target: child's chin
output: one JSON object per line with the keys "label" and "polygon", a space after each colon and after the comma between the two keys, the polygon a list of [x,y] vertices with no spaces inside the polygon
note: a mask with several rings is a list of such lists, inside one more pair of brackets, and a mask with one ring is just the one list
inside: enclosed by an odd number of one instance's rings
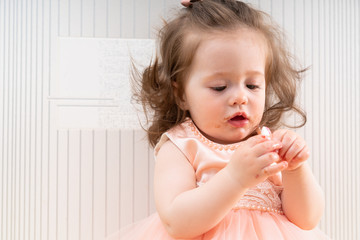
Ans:
{"label": "child's chin", "polygon": [[231,144],[237,143],[242,141],[246,139],[248,137],[245,135],[238,135],[240,136],[236,136],[232,138],[226,139],[224,139],[222,144],[228,145]]}

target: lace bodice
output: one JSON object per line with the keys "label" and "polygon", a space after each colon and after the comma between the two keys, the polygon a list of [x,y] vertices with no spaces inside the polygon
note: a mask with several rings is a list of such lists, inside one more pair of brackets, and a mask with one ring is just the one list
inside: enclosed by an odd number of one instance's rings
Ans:
{"label": "lace bodice", "polygon": [[250,189],[249,189],[236,205],[234,209],[244,208],[253,210],[268,211],[283,214],[281,204],[281,200],[279,196],[282,190],[282,186],[277,186],[268,180],[267,180]]}
{"label": "lace bodice", "polygon": [[[189,120],[173,128],[164,134],[155,148],[155,155],[156,155],[162,144],[168,140],[171,140],[183,153],[194,168],[198,187],[206,183],[210,179],[227,164],[231,156],[239,144],[223,145],[212,142],[202,135],[190,119]],[[267,180],[248,190],[238,203],[234,206],[234,210],[243,208],[251,210],[257,210],[277,213],[282,214],[280,194],[282,190],[282,186],[277,186],[270,181]]]}

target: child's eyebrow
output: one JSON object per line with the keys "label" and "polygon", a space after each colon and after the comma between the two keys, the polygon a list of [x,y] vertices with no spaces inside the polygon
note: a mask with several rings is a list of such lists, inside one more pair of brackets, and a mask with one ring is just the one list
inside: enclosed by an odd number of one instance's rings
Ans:
{"label": "child's eyebrow", "polygon": [[[206,75],[204,79],[207,80],[211,80],[218,77],[227,77],[236,76],[237,74],[233,72],[223,71],[217,71]],[[257,70],[250,70],[245,72],[244,76],[258,76],[263,77],[266,75],[262,72]]]}
{"label": "child's eyebrow", "polygon": [[[256,70],[250,70],[248,71],[247,71],[242,75],[247,76],[258,76],[263,77],[265,76],[264,72]],[[217,72],[211,75],[214,76],[227,76],[236,75],[235,73],[231,72]]]}
{"label": "child's eyebrow", "polygon": [[247,70],[246,75],[253,75],[251,76],[256,75],[265,76],[263,72],[255,70],[250,70],[252,71],[248,71]]}
{"label": "child's eyebrow", "polygon": [[215,78],[222,78],[226,77],[225,78],[230,76],[234,76],[235,74],[231,72],[221,71],[217,71],[215,72],[211,72],[213,73],[206,74],[204,80],[213,80]]}

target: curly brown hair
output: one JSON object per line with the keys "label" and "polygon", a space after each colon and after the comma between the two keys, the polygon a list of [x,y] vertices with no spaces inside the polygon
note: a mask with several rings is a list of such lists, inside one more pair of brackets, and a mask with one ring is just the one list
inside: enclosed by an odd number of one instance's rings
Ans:
{"label": "curly brown hair", "polygon": [[[147,130],[149,142],[153,146],[157,143],[161,135],[171,128],[183,122],[190,115],[180,107],[180,102],[184,89],[183,84],[186,78],[195,53],[202,40],[211,33],[234,31],[240,27],[250,28],[264,35],[268,46],[268,54],[265,68],[266,92],[265,110],[260,125],[265,125],[272,129],[277,129],[281,124],[290,127],[300,127],[306,124],[306,116],[304,111],[295,104],[296,96],[296,90],[301,79],[300,75],[304,70],[297,70],[294,66],[295,60],[288,50],[284,41],[285,36],[278,26],[273,22],[268,14],[255,9],[243,2],[232,0],[205,0],[192,3],[190,7],[181,9],[175,18],[167,22],[159,32],[159,52],[155,59],[143,72],[139,77],[134,77],[135,89],[134,96],[136,100],[142,103],[147,119],[148,126]],[[296,126],[286,125],[282,120],[284,113],[294,111],[302,117],[302,122]]]}

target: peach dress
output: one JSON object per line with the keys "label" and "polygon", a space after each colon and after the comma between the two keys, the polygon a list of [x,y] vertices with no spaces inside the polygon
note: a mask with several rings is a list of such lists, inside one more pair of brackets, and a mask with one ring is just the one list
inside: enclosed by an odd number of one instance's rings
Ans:
{"label": "peach dress", "polygon": [[[279,196],[282,190],[282,186],[278,186],[267,180],[248,190],[240,200],[229,212],[220,223],[204,234],[193,239],[201,239],[208,240],[212,239],[227,240],[241,240],[245,239],[258,240],[284,240],[282,239],[296,240],[329,239],[326,235],[317,228],[309,231],[303,230],[298,227],[289,221],[282,211],[281,200]],[[187,121],[163,134],[159,142],[155,148],[155,157],[164,142],[170,140],[182,151],[194,168],[198,187],[200,187],[208,181],[213,176],[227,164],[234,150],[238,147],[237,144],[227,145],[223,145],[215,143],[209,140],[202,135],[191,120],[189,118]],[[154,214],[143,220],[127,227],[112,235],[108,240],[122,239],[127,240],[169,240],[173,239],[167,233],[163,226],[158,214]]]}

